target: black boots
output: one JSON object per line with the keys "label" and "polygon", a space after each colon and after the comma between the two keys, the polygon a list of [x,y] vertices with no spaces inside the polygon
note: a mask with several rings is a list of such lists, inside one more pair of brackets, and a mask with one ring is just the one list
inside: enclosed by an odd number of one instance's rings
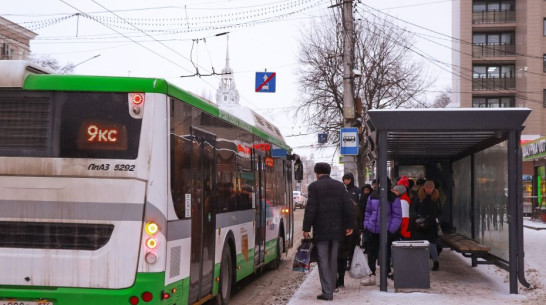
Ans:
{"label": "black boots", "polygon": [[437,261],[433,262],[432,272],[433,271],[438,271],[439,269],[439,263],[440,262]]}

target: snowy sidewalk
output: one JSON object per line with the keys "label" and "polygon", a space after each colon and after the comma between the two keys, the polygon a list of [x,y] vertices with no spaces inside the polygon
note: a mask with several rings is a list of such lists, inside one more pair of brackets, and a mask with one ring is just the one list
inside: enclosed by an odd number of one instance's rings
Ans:
{"label": "snowy sidewalk", "polygon": [[528,228],[536,230],[546,230],[546,223],[541,220],[537,219],[532,219],[529,217],[524,217],[523,222],[523,226],[526,228]]}
{"label": "snowy sidewalk", "polygon": [[[527,278],[537,289],[526,289],[520,285],[518,296],[509,294],[508,272],[495,266],[489,265],[479,265],[475,268],[471,267],[471,260],[456,252],[445,249],[440,256],[440,270],[436,272],[430,272],[430,280],[431,288],[420,292],[394,292],[393,281],[388,280],[388,292],[381,292],[378,286],[361,286],[358,280],[351,279],[347,273],[345,279],[346,286],[337,293],[334,293],[334,302],[319,301],[315,297],[321,293],[318,270],[315,266],[306,279],[296,292],[287,305],[336,304],[412,304],[452,304],[456,305],[471,304],[544,304],[542,284],[538,278]],[[546,234],[546,230],[538,232]]]}

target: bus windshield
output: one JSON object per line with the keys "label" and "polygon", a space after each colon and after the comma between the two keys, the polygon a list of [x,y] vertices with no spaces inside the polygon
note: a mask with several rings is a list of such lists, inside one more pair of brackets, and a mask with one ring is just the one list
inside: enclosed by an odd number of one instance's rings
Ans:
{"label": "bus windshield", "polygon": [[0,94],[0,156],[47,157],[121,159],[137,159],[142,119],[131,117],[128,105],[128,93],[90,92],[58,92],[2,90]]}

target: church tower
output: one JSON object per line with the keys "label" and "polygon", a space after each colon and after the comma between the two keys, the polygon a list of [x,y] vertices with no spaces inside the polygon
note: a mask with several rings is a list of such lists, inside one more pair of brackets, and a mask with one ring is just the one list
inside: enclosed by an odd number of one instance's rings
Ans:
{"label": "church tower", "polygon": [[239,93],[236,87],[232,69],[229,64],[229,36],[227,36],[226,61],[226,66],[222,69],[222,73],[219,87],[217,91],[216,97],[216,101],[217,105],[239,105]]}

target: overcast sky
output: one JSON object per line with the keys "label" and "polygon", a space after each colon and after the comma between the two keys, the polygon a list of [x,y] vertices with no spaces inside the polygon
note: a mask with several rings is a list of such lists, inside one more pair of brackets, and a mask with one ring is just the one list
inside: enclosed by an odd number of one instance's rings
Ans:
{"label": "overcast sky", "polygon": [[[36,56],[49,56],[55,58],[62,64],[70,63],[79,64],[75,69],[74,74],[159,77],[167,79],[185,89],[214,99],[219,80],[218,76],[192,76],[199,69],[200,74],[220,73],[225,64],[227,36],[215,36],[229,31],[229,48],[230,62],[241,98],[241,104],[251,107],[272,120],[282,131],[290,145],[308,153],[303,147],[316,142],[316,135],[292,136],[307,133],[306,127],[293,121],[292,114],[298,104],[297,70],[298,42],[301,29],[331,12],[331,0],[200,0],[192,1],[158,0],[151,1],[133,0],[26,0],[5,2],[0,8],[0,15],[39,34],[31,44],[31,51]],[[451,85],[450,63],[451,59],[451,1],[415,0],[363,0],[357,6],[356,18],[362,18],[366,12],[384,17],[414,33],[416,42],[415,57],[425,64],[428,78],[436,82],[427,94],[431,98],[441,90]],[[267,70],[277,74],[276,93],[255,93],[255,73]],[[315,157],[328,161],[332,159],[329,152],[324,155],[316,153]]]}

